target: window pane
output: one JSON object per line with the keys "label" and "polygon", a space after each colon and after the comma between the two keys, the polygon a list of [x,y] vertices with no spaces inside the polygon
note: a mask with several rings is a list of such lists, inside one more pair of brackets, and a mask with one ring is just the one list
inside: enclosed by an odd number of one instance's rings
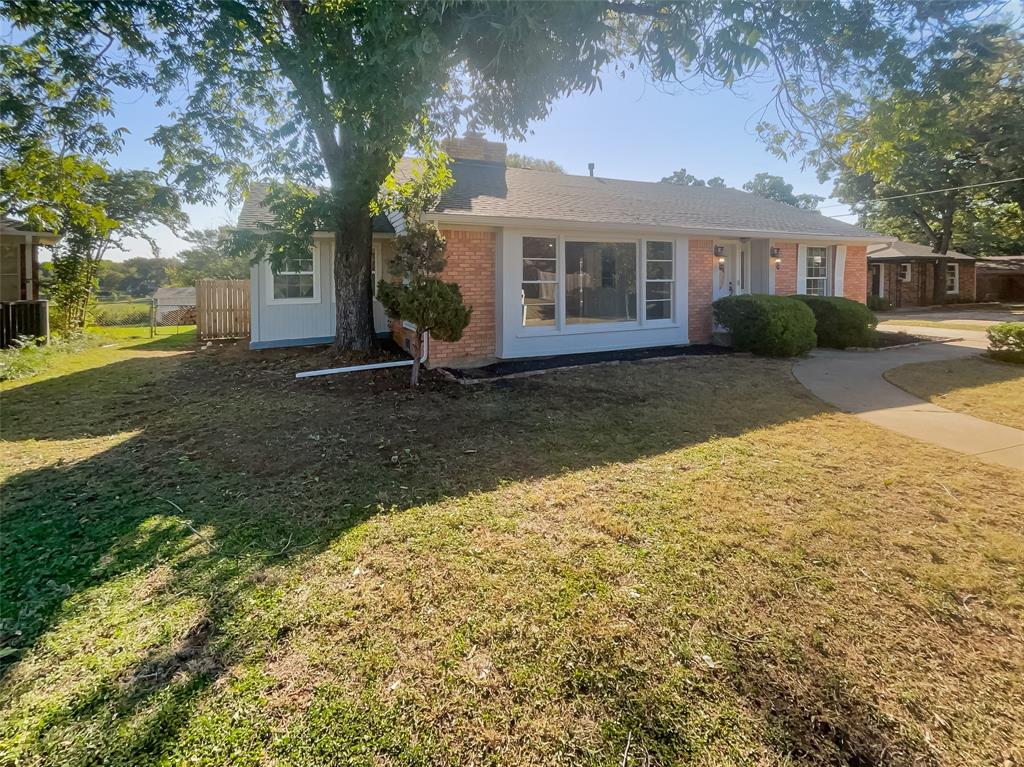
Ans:
{"label": "window pane", "polygon": [[557,294],[557,283],[523,283],[522,288],[522,298],[524,304],[537,303],[555,303]]}
{"label": "window pane", "polygon": [[648,261],[647,266],[647,279],[652,280],[672,280],[672,261]]}
{"label": "window pane", "polygon": [[524,259],[523,264],[523,274],[522,279],[525,281],[549,281],[553,282],[557,279],[556,263],[556,259]]}
{"label": "window pane", "polygon": [[649,241],[646,243],[647,251],[647,261],[672,261],[672,243],[667,241]]}
{"label": "window pane", "polygon": [[635,320],[637,303],[636,287],[637,251],[635,243],[577,242],[565,242],[566,276],[565,294],[566,306],[566,319],[567,323],[611,322]]}
{"label": "window pane", "polygon": [[672,282],[647,282],[646,298],[650,300],[667,300],[671,299],[672,289]]}
{"label": "window pane", "polygon": [[545,326],[553,326],[555,323],[555,304],[530,304],[523,307],[523,325],[528,327]]}
{"label": "window pane", "polygon": [[660,300],[656,301],[646,301],[646,318],[648,321],[659,320],[666,320],[671,319],[671,301],[665,300]]}
{"label": "window pane", "polygon": [[554,238],[523,237],[523,259],[554,259],[556,255]]}

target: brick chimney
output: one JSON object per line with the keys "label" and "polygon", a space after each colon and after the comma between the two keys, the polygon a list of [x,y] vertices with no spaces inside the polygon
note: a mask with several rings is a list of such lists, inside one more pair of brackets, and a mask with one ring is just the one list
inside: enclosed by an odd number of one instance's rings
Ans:
{"label": "brick chimney", "polygon": [[444,141],[442,148],[453,160],[464,160],[491,163],[505,165],[508,146],[502,142],[494,142],[486,140],[481,133],[469,131],[463,137],[453,137]]}

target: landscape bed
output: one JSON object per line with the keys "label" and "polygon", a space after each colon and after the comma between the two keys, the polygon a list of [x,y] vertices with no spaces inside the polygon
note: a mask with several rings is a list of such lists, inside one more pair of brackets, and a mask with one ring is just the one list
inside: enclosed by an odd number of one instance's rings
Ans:
{"label": "landscape bed", "polygon": [[19,765],[318,764],[782,764],[977,765],[1024,760],[1024,535],[1020,523],[1021,474],[918,443],[825,408],[795,382],[788,362],[720,354],[564,370],[484,387],[464,387],[433,374],[423,392],[408,392],[406,369],[296,382],[288,372],[313,360],[282,355],[261,366],[239,345],[191,352],[159,340],[86,350],[39,377],[4,384],[0,469],[4,498],[0,762]]}

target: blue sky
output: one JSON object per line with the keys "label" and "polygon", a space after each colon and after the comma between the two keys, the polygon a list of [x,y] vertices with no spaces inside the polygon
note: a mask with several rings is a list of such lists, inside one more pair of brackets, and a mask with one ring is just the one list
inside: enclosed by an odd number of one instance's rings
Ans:
{"label": "blue sky", "polygon": [[[722,89],[696,93],[680,89],[671,93],[647,83],[636,71],[621,79],[611,74],[604,79],[603,88],[592,94],[576,94],[556,102],[547,119],[534,125],[525,142],[509,142],[509,150],[557,161],[570,173],[587,174],[587,162],[596,163],[596,174],[604,177],[656,181],[682,167],[702,179],[721,175],[730,186],[739,187],[759,172],[766,171],[783,176],[800,193],[831,194],[831,184],[819,184],[812,169],[801,170],[799,157],[784,161],[769,154],[754,133],[757,116],[771,95],[767,84],[747,81],[731,91]],[[115,163],[126,168],[157,167],[160,152],[146,140],[167,115],[149,96],[133,95],[119,100],[111,123],[129,129],[124,150]],[[238,211],[226,202],[213,206],[189,206],[193,227],[213,227],[233,223]],[[173,255],[188,244],[161,228],[153,232],[163,255]],[[113,255],[115,259],[151,254],[146,242],[132,242],[127,252]],[[834,215],[847,212],[845,208],[829,208],[827,212]]]}

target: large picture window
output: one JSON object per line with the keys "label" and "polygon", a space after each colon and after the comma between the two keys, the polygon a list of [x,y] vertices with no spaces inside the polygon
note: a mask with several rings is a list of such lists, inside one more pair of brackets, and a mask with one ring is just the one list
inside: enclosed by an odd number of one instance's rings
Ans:
{"label": "large picture window", "polygon": [[827,295],[827,247],[806,247],[806,273],[805,294],[810,295]]}
{"label": "large picture window", "polygon": [[280,269],[273,273],[273,296],[275,300],[304,299],[313,299],[316,293],[315,288],[314,257],[311,252],[308,257],[294,258],[286,258]]}
{"label": "large picture window", "polygon": [[637,321],[637,246],[636,242],[603,242],[565,241],[565,320],[567,324]]}
{"label": "large picture window", "polygon": [[555,326],[556,321],[558,285],[556,239],[541,237],[523,237],[523,261],[521,291],[522,311],[522,326],[527,327]]}
{"label": "large picture window", "polygon": [[672,319],[672,301],[674,282],[673,259],[673,243],[668,241],[646,241],[645,320],[650,321]]}

